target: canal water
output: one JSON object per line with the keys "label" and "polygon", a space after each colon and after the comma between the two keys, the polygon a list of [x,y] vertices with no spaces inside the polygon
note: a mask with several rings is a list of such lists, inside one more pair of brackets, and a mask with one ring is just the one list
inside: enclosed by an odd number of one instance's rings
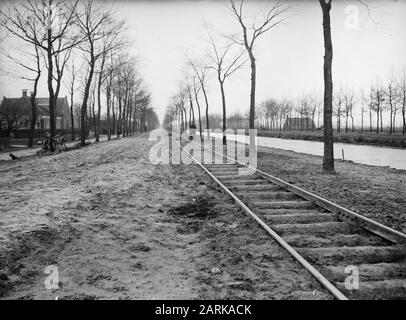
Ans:
{"label": "canal water", "polygon": [[[406,170],[406,149],[400,149],[385,147],[339,143],[334,143],[334,157],[337,159],[342,159],[342,153],[344,153],[344,159],[358,163],[376,166],[388,166],[392,168]],[[324,147],[323,142],[286,139],[266,137],[257,137],[257,142],[258,146],[275,148],[309,154],[322,156]],[[235,140],[247,143],[249,142],[249,137],[241,135],[234,135],[228,134],[227,136],[229,140]],[[221,134],[213,134],[212,135],[217,137],[221,137]]]}

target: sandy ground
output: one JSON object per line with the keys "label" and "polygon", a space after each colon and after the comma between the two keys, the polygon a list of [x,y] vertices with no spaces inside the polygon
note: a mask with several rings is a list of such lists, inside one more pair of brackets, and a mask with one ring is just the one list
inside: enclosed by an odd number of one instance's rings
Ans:
{"label": "sandy ground", "polygon": [[[200,169],[192,165],[152,165],[147,157],[151,144],[144,135],[99,144],[57,155],[41,157],[27,157],[20,161],[0,161],[0,298],[5,299],[113,299],[194,299],[198,298],[287,299],[331,299],[309,275],[258,226],[239,210],[237,206],[215,186]],[[59,275],[59,289],[46,289],[44,282],[50,276],[44,272],[49,265],[57,266]]]}
{"label": "sandy ground", "polygon": [[258,168],[281,179],[307,190],[354,211],[376,220],[386,225],[406,233],[406,171],[383,167],[379,167],[359,164],[348,161],[335,161],[336,175],[326,175],[322,173],[322,157],[277,149],[260,147],[258,155]]}

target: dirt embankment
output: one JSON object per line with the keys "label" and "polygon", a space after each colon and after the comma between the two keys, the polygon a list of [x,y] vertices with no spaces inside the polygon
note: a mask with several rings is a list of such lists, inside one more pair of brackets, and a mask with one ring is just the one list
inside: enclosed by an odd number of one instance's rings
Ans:
{"label": "dirt embankment", "polygon": [[371,166],[344,161],[335,161],[336,175],[326,175],[322,173],[322,157],[276,149],[260,147],[258,157],[258,168],[268,173],[323,197],[342,206],[376,220],[386,225],[406,233],[406,171],[382,167]]}
{"label": "dirt embankment", "polygon": [[[0,163],[0,296],[5,299],[137,299],[251,298],[268,299],[330,298],[309,275],[258,226],[241,212],[232,200],[219,191],[199,168],[192,166],[151,165],[148,156],[150,145],[146,135],[101,144],[49,157],[31,157],[21,161]],[[58,267],[58,288],[46,289],[44,283],[50,275],[44,271],[50,265]]]}

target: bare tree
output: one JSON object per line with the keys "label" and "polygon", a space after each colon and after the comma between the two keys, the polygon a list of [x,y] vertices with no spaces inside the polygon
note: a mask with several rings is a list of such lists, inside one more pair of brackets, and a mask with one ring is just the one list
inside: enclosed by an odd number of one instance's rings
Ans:
{"label": "bare tree", "polygon": [[361,134],[364,130],[364,114],[366,113],[367,109],[366,110],[366,105],[368,105],[368,97],[366,97],[364,90],[362,90],[360,96],[361,97],[360,102],[360,107],[361,125]]}
{"label": "bare tree", "polygon": [[[10,8],[8,13],[1,12],[2,24],[11,34],[39,48],[44,55],[44,60],[48,71],[47,82],[49,97],[50,131],[51,136],[54,136],[56,132],[56,100],[58,96],[64,67],[70,54],[70,50],[82,40],[75,31],[75,16],[78,0],[71,1],[57,0],[27,0],[26,2],[17,4]],[[54,87],[54,81],[56,81],[56,87]],[[50,149],[53,151],[53,144]]]}
{"label": "bare tree", "polygon": [[374,91],[373,87],[370,88],[369,97],[369,106],[368,104],[369,110],[369,118],[370,130],[368,131],[372,132],[373,131],[372,120],[372,115],[374,108]]}
{"label": "bare tree", "polygon": [[398,102],[400,94],[399,90],[398,89],[399,87],[396,82],[395,77],[393,71],[389,81],[386,94],[388,107],[390,111],[390,123],[389,134],[395,133],[396,127],[396,116],[398,109]]}
{"label": "bare tree", "polygon": [[[325,51],[324,58],[324,64],[323,68],[324,72],[324,145],[323,168],[323,172],[330,174],[335,174],[334,163],[333,129],[332,123],[333,85],[332,73],[333,49],[331,31],[331,19],[330,15],[332,4],[332,0],[319,0],[322,11],[323,19],[323,35]],[[363,0],[357,0],[363,5],[369,9],[368,5]]]}
{"label": "bare tree", "polygon": [[345,124],[345,131],[347,134],[348,130],[348,124],[349,118],[352,118],[353,120],[353,111],[354,99],[354,95],[352,91],[351,90],[347,90],[344,94],[344,104]]}
{"label": "bare tree", "polygon": [[[97,114],[96,129],[95,134],[96,142],[99,142],[100,135],[101,105],[101,96],[102,86],[106,80],[110,80],[109,87],[105,90],[108,90],[106,99],[107,105],[107,112],[108,134],[108,140],[112,139],[111,138],[110,127],[110,109],[111,89],[113,77],[114,68],[118,68],[123,66],[123,61],[115,65],[111,62],[113,55],[114,55],[125,46],[125,42],[123,39],[116,37],[116,33],[111,34],[107,33],[106,37],[103,40],[101,59],[100,61],[99,68],[96,73],[98,74],[97,87],[97,97],[98,107]],[[111,65],[105,66],[109,63],[108,58],[110,58]],[[111,36],[115,38],[112,43]],[[124,61],[125,64],[128,61]]]}
{"label": "bare tree", "polygon": [[199,82],[199,87],[202,91],[204,98],[206,107],[205,111],[206,117],[206,128],[208,138],[210,136],[209,127],[209,105],[208,101],[207,90],[208,74],[209,68],[207,63],[200,63],[200,64],[195,62],[189,58],[188,57],[188,61],[194,71],[195,74]]}
{"label": "bare tree", "polygon": [[[200,136],[201,141],[203,142],[202,125],[201,116],[201,112],[199,100],[198,95],[200,91],[202,88],[200,80],[196,80],[198,79],[197,75],[192,78],[194,96],[198,111],[199,128]],[[199,85],[197,82],[199,81]],[[208,129],[207,131],[209,131]]]}
{"label": "bare tree", "polygon": [[406,75],[405,68],[403,68],[399,83],[400,97],[400,98],[402,105],[402,134],[405,135],[406,133]]}
{"label": "bare tree", "polygon": [[332,124],[332,114],[333,92],[332,66],[333,56],[333,48],[332,44],[330,14],[332,0],[319,0],[323,16],[323,31],[325,52],[324,57],[324,118],[324,145],[323,168],[323,173],[333,174],[335,173],[334,164],[333,129]]}
{"label": "bare tree", "polygon": [[81,68],[75,68],[75,62],[72,58],[72,60],[70,68],[68,66],[69,76],[67,81],[65,81],[65,87],[68,89],[70,98],[70,105],[71,127],[71,140],[74,141],[75,137],[75,125],[74,120],[75,116],[74,107],[74,97],[75,93],[79,90],[81,84],[79,83],[77,78],[79,78]]}
{"label": "bare tree", "polygon": [[374,94],[373,99],[374,97],[373,109],[376,113],[376,121],[377,123],[376,128],[376,132],[378,135],[380,131],[383,132],[383,122],[382,118],[383,108],[383,103],[385,100],[384,95],[385,97],[384,89],[383,91],[382,87],[383,86],[378,83],[374,89]]}
{"label": "bare tree", "polygon": [[271,7],[266,13],[261,23],[257,25],[255,23],[248,23],[244,15],[244,0],[240,0],[238,7],[234,0],[230,0],[231,11],[242,28],[242,39],[238,40],[232,37],[232,40],[241,45],[244,46],[249,56],[251,69],[251,80],[250,103],[250,113],[249,128],[254,130],[255,126],[254,120],[255,114],[255,102],[256,80],[256,62],[254,54],[254,45],[257,39],[263,34],[279,25],[284,19],[283,14],[289,9],[279,2],[278,2]]}
{"label": "bare tree", "polygon": [[[114,134],[115,130],[115,109],[114,105],[115,99],[114,90],[115,80],[117,76],[117,70],[121,67],[123,62],[119,58],[117,64],[117,60],[113,60],[113,52],[110,51],[108,54],[106,70],[105,71],[106,76],[105,81],[106,100],[107,118],[107,138],[110,142],[112,133]],[[111,117],[111,112],[112,114],[112,120]]]}
{"label": "bare tree", "polygon": [[193,89],[194,91],[193,84],[193,77],[189,77],[191,76],[187,74],[186,77],[184,87],[185,85],[186,94],[189,101],[189,126],[190,126],[195,123],[194,110],[193,102],[194,96]]}
{"label": "bare tree", "polygon": [[82,35],[86,40],[86,41],[78,47],[86,54],[86,57],[89,67],[87,74],[82,106],[81,146],[85,146],[86,135],[84,119],[87,112],[87,105],[89,97],[90,88],[95,71],[97,61],[107,52],[117,47],[117,41],[122,31],[123,23],[114,21],[112,11],[103,9],[102,4],[96,4],[94,0],[88,0],[77,12],[77,19],[79,28]]}
{"label": "bare tree", "polygon": [[232,75],[245,64],[246,61],[242,61],[244,51],[234,54],[230,58],[228,57],[232,54],[233,42],[228,43],[224,46],[220,46],[214,41],[213,37],[209,33],[209,37],[211,42],[211,51],[207,53],[211,63],[209,67],[215,71],[217,75],[217,79],[220,87],[222,101],[223,119],[223,144],[226,145],[227,144],[226,133],[226,104],[224,84],[226,79]]}
{"label": "bare tree", "polygon": [[312,132],[314,130],[314,126],[312,125],[315,123],[315,119],[316,115],[320,109],[321,103],[320,99],[319,99],[318,95],[314,95],[310,97],[311,107],[312,129],[311,127]]}

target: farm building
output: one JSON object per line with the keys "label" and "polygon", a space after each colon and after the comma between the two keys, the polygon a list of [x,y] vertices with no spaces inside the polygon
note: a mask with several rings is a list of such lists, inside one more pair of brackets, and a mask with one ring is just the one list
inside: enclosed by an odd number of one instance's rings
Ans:
{"label": "farm building", "polygon": [[[10,98],[4,97],[0,106],[0,114],[8,125],[14,129],[29,129],[31,120],[31,105],[30,98],[27,94],[27,90],[23,90],[21,98]],[[71,127],[70,109],[67,97],[62,98],[58,98],[56,102],[56,129],[67,129]],[[49,102],[49,98],[36,98],[37,121],[36,128],[39,129],[50,129]]]}

